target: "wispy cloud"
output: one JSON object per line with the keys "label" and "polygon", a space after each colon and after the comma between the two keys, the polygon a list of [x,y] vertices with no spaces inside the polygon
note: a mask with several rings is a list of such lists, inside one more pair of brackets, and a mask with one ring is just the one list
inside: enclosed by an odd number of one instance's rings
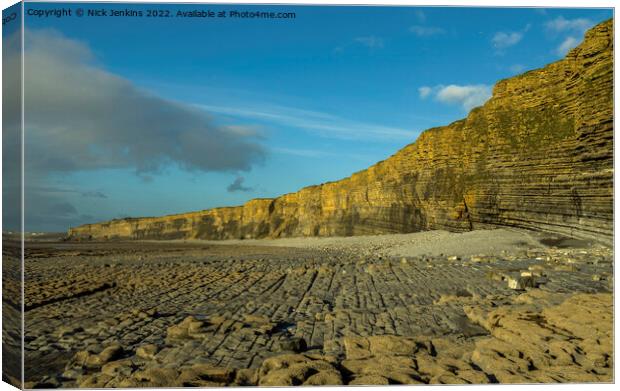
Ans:
{"label": "wispy cloud", "polygon": [[374,36],[366,36],[362,37],[359,37],[355,38],[355,42],[359,43],[369,48],[374,49],[379,49],[384,47],[384,42],[382,38]]}
{"label": "wispy cloud", "polygon": [[468,110],[483,104],[491,97],[492,91],[492,86],[482,84],[472,85],[458,85],[452,84],[450,85],[438,85],[433,87],[425,86],[421,87],[418,89],[420,97],[424,99],[432,95],[434,99],[442,103],[460,105],[463,109]]}
{"label": "wispy cloud", "polygon": [[572,36],[567,36],[562,42],[556,49],[556,54],[563,56],[567,54],[569,50],[573,49],[574,48],[579,44],[579,40]]}
{"label": "wispy cloud", "polygon": [[308,158],[342,157],[344,156],[349,158],[361,160],[366,160],[368,157],[368,155],[359,154],[343,152],[333,152],[324,150],[310,149],[284,148],[286,147],[275,147],[270,149],[270,152],[275,153],[283,154]]}
{"label": "wispy cloud", "polygon": [[523,37],[523,33],[519,32],[497,32],[492,39],[493,46],[498,49],[504,49],[508,47],[512,46],[520,42]]}
{"label": "wispy cloud", "polygon": [[583,33],[592,26],[595,24],[592,20],[585,18],[567,19],[562,16],[556,18],[545,23],[545,26],[549,31],[557,33],[568,32],[574,32]]}
{"label": "wispy cloud", "polygon": [[545,27],[551,34],[562,39],[561,43],[554,50],[555,54],[562,56],[566,55],[568,51],[576,47],[579,43],[578,37],[583,35],[594,23],[591,19],[584,18],[567,19],[562,16],[558,16],[557,18],[550,20],[545,23]]}
{"label": "wispy cloud", "polygon": [[85,191],[67,188],[58,187],[50,186],[30,186],[27,182],[26,186],[28,191],[51,194],[73,194],[80,195],[87,198],[99,198],[103,199],[107,198],[107,195],[100,191],[89,190]]}
{"label": "wispy cloud", "polygon": [[510,72],[515,73],[519,73],[523,72],[526,68],[524,65],[520,64],[514,64],[509,67]]}
{"label": "wispy cloud", "polygon": [[304,157],[315,158],[319,158],[329,156],[333,156],[333,154],[321,150],[307,149],[303,149],[287,148],[278,147],[270,149],[274,152],[289,155]]}
{"label": "wispy cloud", "polygon": [[433,89],[433,88],[427,86],[423,86],[417,89],[421,98],[424,99],[432,93]]}
{"label": "wispy cloud", "polygon": [[417,10],[414,14],[416,19],[418,23],[409,27],[409,32],[413,33],[419,37],[427,37],[442,34],[446,32],[443,28],[432,26],[426,25],[427,15],[421,10]]}
{"label": "wispy cloud", "polygon": [[294,127],[325,138],[349,140],[375,140],[379,141],[400,140],[412,140],[417,136],[417,132],[410,130],[360,122],[345,119],[326,113],[281,106],[270,106],[254,107],[203,105],[195,105],[208,112],[238,117],[262,120],[286,126]]}
{"label": "wispy cloud", "polygon": [[435,35],[444,34],[445,30],[441,28],[437,27],[429,26],[418,25],[414,25],[409,28],[409,31],[415,34],[419,37],[426,37]]}
{"label": "wispy cloud", "polygon": [[349,50],[350,49],[355,48],[359,49],[360,45],[366,48],[372,53],[376,50],[383,49],[385,45],[383,38],[372,35],[368,36],[361,36],[357,37],[352,40],[338,46],[333,49],[332,52],[335,55],[340,55]]}
{"label": "wispy cloud", "polygon": [[30,192],[34,192],[42,194],[46,194],[50,196],[61,194],[73,194],[81,196],[85,198],[109,198],[106,194],[101,191],[97,190],[85,190],[70,189],[62,187],[50,186],[42,186],[26,184],[26,189]]}
{"label": "wispy cloud", "polygon": [[500,31],[495,33],[491,40],[493,46],[496,50],[500,52],[505,49],[509,47],[513,46],[519,43],[523,38],[526,32],[531,28],[531,24],[527,24],[524,28],[518,31]]}

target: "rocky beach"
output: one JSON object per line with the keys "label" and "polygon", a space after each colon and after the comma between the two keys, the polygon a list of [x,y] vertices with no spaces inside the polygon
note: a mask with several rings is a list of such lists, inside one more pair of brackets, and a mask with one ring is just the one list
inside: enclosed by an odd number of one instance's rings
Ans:
{"label": "rocky beach", "polygon": [[[429,232],[356,238],[317,238],[228,242],[76,242],[34,241],[27,244],[25,336],[26,387],[91,387],[269,385],[297,385],[461,383],[611,382],[613,378],[612,327],[613,254],[610,248],[600,244],[526,231],[500,229],[467,233]],[[471,242],[467,252],[447,252],[441,248],[453,249]]]}

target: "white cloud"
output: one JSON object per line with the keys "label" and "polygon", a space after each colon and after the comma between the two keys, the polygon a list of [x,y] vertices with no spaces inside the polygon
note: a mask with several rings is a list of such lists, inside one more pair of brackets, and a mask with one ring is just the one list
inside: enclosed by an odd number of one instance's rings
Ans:
{"label": "white cloud", "polygon": [[466,109],[468,110],[472,108],[484,104],[491,96],[491,86],[485,85],[449,85],[442,88],[437,92],[436,96],[439,101],[446,103],[454,103],[462,105]]}
{"label": "white cloud", "polygon": [[509,67],[510,72],[515,73],[519,73],[523,72],[526,68],[524,65],[520,64],[514,64]]}
{"label": "white cloud", "polygon": [[431,36],[445,33],[444,29],[437,27],[427,26],[415,25],[414,25],[409,28],[410,31],[420,37]]}
{"label": "white cloud", "polygon": [[355,38],[355,41],[359,43],[372,49],[380,48],[384,48],[384,44],[383,39],[380,38],[375,36],[367,36],[363,37],[359,37]]}
{"label": "white cloud", "polygon": [[519,32],[497,32],[492,39],[493,46],[498,49],[504,49],[508,47],[512,46],[520,42],[523,37],[523,33]]}
{"label": "white cloud", "polygon": [[556,49],[556,53],[561,56],[563,56],[567,54],[569,50],[573,49],[574,48],[579,44],[579,40],[574,37],[570,36],[569,35]]}
{"label": "white cloud", "polygon": [[442,103],[449,104],[454,104],[462,106],[466,111],[485,103],[492,96],[492,86],[482,84],[472,85],[458,85],[452,84],[450,85],[440,85],[433,87],[421,87],[418,89],[420,93],[420,97],[424,98],[428,96],[433,95],[436,100]]}
{"label": "white cloud", "polygon": [[430,95],[432,91],[432,88],[427,86],[423,86],[417,89],[421,98],[424,99]]}
{"label": "white cloud", "polygon": [[560,16],[555,19],[548,21],[545,25],[548,30],[554,32],[558,33],[565,32],[576,32],[583,33],[592,26],[594,25],[594,22],[589,19],[585,18],[567,19],[562,16]]}

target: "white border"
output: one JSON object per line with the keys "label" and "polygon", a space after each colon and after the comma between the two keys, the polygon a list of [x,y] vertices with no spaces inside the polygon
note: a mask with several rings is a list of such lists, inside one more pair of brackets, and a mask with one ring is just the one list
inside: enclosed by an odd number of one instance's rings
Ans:
{"label": "white border", "polygon": [[[111,3],[156,3],[219,4],[223,3],[234,4],[255,4],[340,5],[347,5],[404,6],[410,5],[423,6],[462,6],[485,7],[562,7],[615,8],[617,2],[606,0],[591,0],[587,1],[569,0],[556,1],[544,0],[522,0],[518,1],[510,0],[505,1],[495,0],[446,0],[442,1],[432,0],[419,1],[413,0],[322,0],[308,1],[300,0],[278,1],[251,0],[237,1],[215,1],[211,0],[203,1],[145,0],[124,1],[120,0],[97,1],[93,0],[71,1],[52,1],[30,0],[28,2],[98,3],[104,2]],[[490,386],[494,388],[520,390],[535,390],[552,387],[559,387],[563,390],[583,390],[583,384],[549,384],[545,385],[500,385]],[[614,384],[588,384],[584,387],[606,390],[616,389]],[[614,380],[618,378],[617,351],[614,337]],[[391,387],[371,387],[379,390],[392,391],[396,389],[413,388],[414,386],[389,386]],[[24,114],[22,109],[22,180],[23,182],[24,137],[23,126]],[[614,119],[618,112],[618,103],[614,84]],[[16,3],[18,1],[0,0],[3,9]],[[16,389],[6,383],[2,382],[0,386],[0,391]],[[614,197],[614,228],[616,224],[616,216],[615,211],[620,204],[618,200]],[[614,142],[614,167],[618,161],[618,151]],[[614,313],[619,303],[614,286]],[[618,335],[618,325],[614,317],[614,335]],[[322,390],[336,390],[342,388],[334,387],[321,387]],[[489,386],[475,385],[467,388],[475,389]],[[614,74],[618,73],[618,64],[614,62]],[[346,390],[361,389],[361,387],[348,386]],[[22,326],[23,322],[23,283],[22,285]],[[614,229],[614,248],[618,245]],[[616,178],[614,172],[614,196],[616,191]],[[24,99],[23,92],[23,76],[22,79],[22,108]],[[24,223],[24,216],[22,207],[22,227]],[[427,389],[433,386],[415,386]],[[24,194],[22,190],[22,205],[24,201]],[[0,137],[0,156],[2,143]],[[22,279],[24,273],[22,260]],[[0,158],[0,175],[2,165]],[[2,207],[0,202],[0,214],[2,211]],[[22,46],[23,44],[23,29],[22,31]],[[22,62],[22,77],[23,75],[23,60]],[[298,391],[300,388],[290,388]],[[22,27],[23,25],[23,11],[22,13]],[[23,234],[22,236],[22,250],[23,248]],[[0,54],[2,46],[0,41]],[[616,134],[614,127],[614,139]],[[614,41],[616,36],[614,31]],[[614,22],[614,30],[616,26]]]}

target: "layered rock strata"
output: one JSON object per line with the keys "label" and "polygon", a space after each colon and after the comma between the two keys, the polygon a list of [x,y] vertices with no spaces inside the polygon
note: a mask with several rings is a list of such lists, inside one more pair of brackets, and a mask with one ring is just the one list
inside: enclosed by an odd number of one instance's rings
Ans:
{"label": "layered rock strata", "polygon": [[550,232],[611,243],[613,227],[613,23],[609,19],[588,31],[582,44],[569,52],[565,58],[549,65],[497,83],[492,96],[483,106],[473,109],[466,118],[446,126],[425,130],[418,139],[389,158],[343,180],[310,187],[273,199],[255,199],[243,205],[161,217],[121,219],[69,229],[69,236],[73,238],[173,239],[188,238],[216,239],[309,236],[343,236],[367,234],[400,233],[434,229],[460,231],[501,226],[510,226]]}

